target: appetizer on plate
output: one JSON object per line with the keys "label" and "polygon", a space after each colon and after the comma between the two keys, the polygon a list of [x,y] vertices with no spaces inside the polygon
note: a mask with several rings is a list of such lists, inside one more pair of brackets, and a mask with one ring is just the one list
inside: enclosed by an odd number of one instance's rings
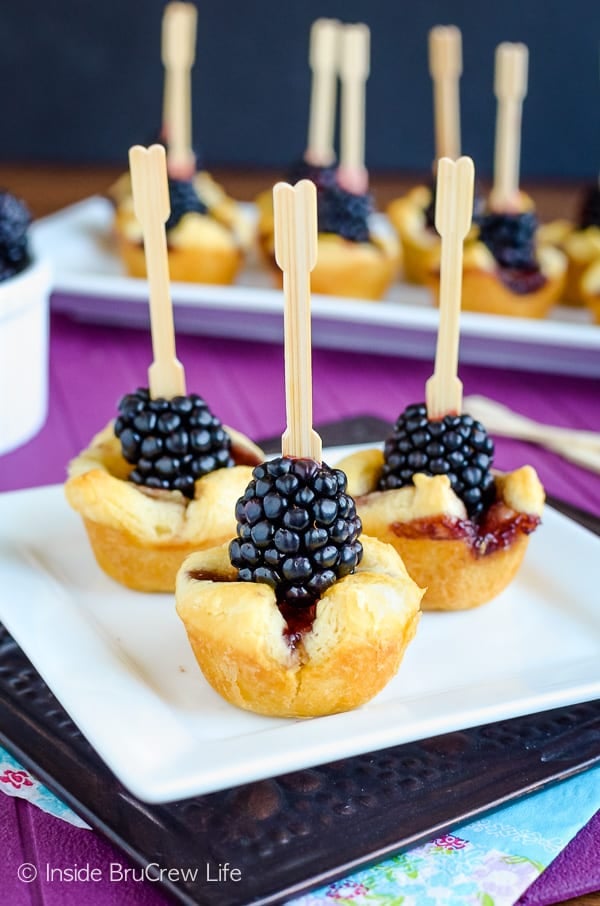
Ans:
{"label": "appetizer on plate", "polygon": [[[253,238],[251,222],[241,208],[205,170],[196,173],[196,159],[191,147],[191,102],[190,71],[194,61],[197,11],[194,4],[175,2],[167,5],[163,18],[162,55],[165,68],[165,84],[162,137],[168,149],[169,192],[171,212],[166,226],[171,278],[176,281],[218,284],[229,284],[234,281]],[[119,252],[129,275],[142,278],[147,275],[141,228],[134,211],[129,174],[125,174],[112,188],[109,193],[115,205],[114,231]]]}
{"label": "appetizer on plate", "polygon": [[[315,183],[317,190],[318,226],[318,260],[312,275],[312,290],[318,293],[373,300],[381,299],[397,274],[399,259],[398,244],[391,233],[374,229],[372,223],[373,201],[368,189],[368,175],[364,163],[364,88],[369,69],[369,30],[365,24],[343,26],[333,20],[317,20],[312,28],[310,60],[313,73],[313,86],[308,146],[301,165],[294,165],[290,180],[309,178]],[[282,279],[274,257],[274,219],[271,193],[264,192],[257,200],[259,215],[258,233],[260,247],[278,282]],[[338,70],[342,81],[341,110],[341,150],[339,167],[334,167],[333,137],[335,85]]]}
{"label": "appetizer on plate", "polygon": [[126,586],[145,591],[173,591],[178,567],[189,552],[224,542],[234,529],[233,505],[250,477],[252,465],[262,459],[262,451],[247,438],[223,426],[198,394],[186,394],[183,368],[176,359],[164,223],[170,214],[164,148],[158,144],[150,149],[134,148],[130,151],[134,206],[143,228],[150,281],[150,303],[154,362],[149,371],[149,389],[141,389],[122,397],[116,422],[109,424],[70,465],[65,491],[70,505],[82,515],[98,564],[108,574]]}
{"label": "appetizer on plate", "polygon": [[347,475],[349,492],[354,497],[365,533],[395,546],[416,584],[426,588],[422,609],[457,610],[478,606],[495,597],[513,579],[525,554],[529,534],[539,525],[545,494],[534,470],[529,465],[505,475],[492,471],[494,445],[481,424],[462,411],[462,386],[457,376],[462,243],[470,228],[473,190],[473,168],[471,159],[461,158],[456,164],[443,158],[438,165],[436,224],[442,238],[440,322],[434,374],[426,386],[427,403],[408,406],[399,417],[383,451],[376,449],[357,452],[338,464]]}
{"label": "appetizer on plate", "polygon": [[310,375],[310,271],[314,268],[317,254],[316,189],[309,181],[301,181],[295,188],[281,183],[274,189],[276,256],[284,273],[287,428],[282,439],[282,456],[254,467],[251,480],[234,508],[237,526],[230,543],[189,556],[177,574],[176,606],[203,674],[212,687],[230,703],[253,712],[282,717],[310,717],[353,709],[373,698],[395,674],[417,626],[422,591],[410,577],[394,548],[363,535],[353,499],[346,492],[346,475],[322,462],[320,437],[312,430],[312,391]]}

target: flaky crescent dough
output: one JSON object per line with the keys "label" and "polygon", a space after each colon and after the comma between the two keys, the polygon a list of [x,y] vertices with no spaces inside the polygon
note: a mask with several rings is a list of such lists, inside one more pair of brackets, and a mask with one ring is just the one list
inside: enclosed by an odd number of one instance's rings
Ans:
{"label": "flaky crescent dough", "polygon": [[415,633],[420,614],[419,605],[423,592],[409,576],[398,554],[388,545],[362,535],[363,558],[355,573],[337,581],[318,602],[314,624],[297,648],[290,647],[284,635],[285,621],[276,603],[275,592],[266,584],[237,581],[237,571],[230,564],[227,545],[191,555],[178,572],[176,591],[177,611],[183,622],[199,666],[210,685],[230,703],[256,713],[282,717],[311,717],[354,709],[368,701],[384,687],[397,671],[407,646]]}
{"label": "flaky crescent dough", "polygon": [[[153,592],[174,591],[176,572],[183,561],[192,551],[219,544],[233,536],[236,526],[234,512],[235,504],[251,479],[252,465],[240,465],[212,472],[197,481],[195,498],[190,501],[178,492],[145,490],[126,480],[132,466],[124,460],[111,423],[92,439],[91,445],[70,463],[65,492],[69,505],[82,516],[95,557],[101,568],[115,580],[132,589]],[[232,456],[236,462],[254,464],[265,459],[262,451],[247,438],[230,428],[225,428],[232,439]]]}
{"label": "flaky crescent dough", "polygon": [[[519,523],[519,516],[540,517],[543,508],[544,492],[533,467],[527,466],[507,474],[495,476],[496,492],[508,515],[513,514],[517,518],[515,534],[507,538],[507,543],[484,554],[482,548],[476,551],[467,533],[455,538],[443,536],[444,527],[468,526],[469,521],[463,504],[454,493],[446,476],[414,475],[414,484],[395,490],[378,491],[377,486],[383,463],[383,451],[376,449],[359,451],[341,460],[336,466],[347,474],[348,492],[354,497],[364,532],[393,546],[400,555],[409,573],[418,584],[427,589],[422,604],[422,610],[461,610],[476,607],[496,597],[513,579],[521,564],[529,542],[525,518]],[[430,534],[424,533],[423,526],[431,527]],[[439,537],[434,536],[437,526],[441,532]]]}

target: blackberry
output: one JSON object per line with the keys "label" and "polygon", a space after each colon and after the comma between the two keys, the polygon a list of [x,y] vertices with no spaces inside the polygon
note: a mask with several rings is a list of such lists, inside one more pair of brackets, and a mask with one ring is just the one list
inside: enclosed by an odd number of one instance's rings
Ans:
{"label": "blackberry", "polygon": [[600,187],[597,183],[588,188],[582,202],[578,223],[579,229],[585,229],[591,226],[600,227]]}
{"label": "blackberry", "polygon": [[6,191],[0,191],[0,281],[10,278],[25,269],[31,261],[27,234],[31,221],[31,216],[25,204]]}
{"label": "blackberry", "polygon": [[370,238],[368,220],[373,208],[372,198],[369,194],[357,195],[346,191],[335,183],[324,187],[317,194],[318,230],[323,233],[333,233],[355,242],[368,242]]}
{"label": "blackberry", "polygon": [[318,190],[335,184],[335,179],[336,169],[334,165],[324,166],[316,165],[308,163],[302,158],[293,163],[286,176],[286,180],[293,185],[299,181],[307,179],[313,182]]}
{"label": "blackberry", "polygon": [[538,223],[534,211],[527,211],[519,214],[487,213],[480,220],[480,239],[490,250],[501,267],[513,269],[534,270],[538,269],[535,253],[535,236]]}
{"label": "blackberry", "polygon": [[458,416],[448,415],[440,420],[428,420],[425,403],[408,406],[397,420],[392,436],[386,440],[384,450],[384,464],[379,483],[379,490],[395,489],[411,484],[415,473],[430,475],[447,475],[453,490],[463,501],[470,517],[477,518],[494,500],[494,481],[490,470],[493,462],[494,446],[483,425],[467,414]]}
{"label": "blackberry", "polygon": [[170,216],[166,223],[166,229],[169,230],[175,227],[186,213],[197,212],[201,214],[206,214],[208,209],[199,197],[194,186],[192,181],[180,180],[169,178],[168,182],[171,211]]}
{"label": "blackberry", "polygon": [[280,457],[253,468],[253,478],[236,506],[237,536],[229,545],[230,560],[242,581],[264,582],[274,588],[279,603],[301,607],[313,605],[336,580],[354,571],[362,556],[362,544],[357,540],[362,528],[353,499],[346,492],[347,480],[344,473],[309,459]]}
{"label": "blackberry", "polygon": [[136,484],[158,489],[177,490],[190,499],[194,497],[196,480],[213,471],[235,465],[231,455],[231,440],[219,420],[212,414],[204,400],[196,394],[175,397],[169,400],[161,398],[151,399],[147,388],[140,389],[123,397],[118,406],[119,414],[113,430],[121,443],[122,454],[126,461],[135,466],[128,478]]}

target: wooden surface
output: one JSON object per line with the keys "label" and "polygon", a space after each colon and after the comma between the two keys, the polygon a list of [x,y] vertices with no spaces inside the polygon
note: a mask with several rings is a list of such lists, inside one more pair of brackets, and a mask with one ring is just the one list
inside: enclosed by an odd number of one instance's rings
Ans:
{"label": "wooden surface", "polygon": [[[69,167],[57,165],[24,165],[0,163],[0,188],[7,189],[27,202],[34,217],[39,218],[94,194],[102,194],[115,179],[126,170],[126,160],[122,166],[81,165]],[[534,197],[541,221],[558,217],[573,217],[577,208],[579,184],[539,185],[525,183],[522,188]],[[258,193],[282,177],[279,172],[222,170],[211,170],[213,176],[221,181],[232,196],[241,200],[252,201]],[[381,208],[408,188],[428,178],[426,173],[412,175],[380,174],[372,177],[372,187],[377,205]],[[600,892],[563,902],[563,906],[600,906]]]}

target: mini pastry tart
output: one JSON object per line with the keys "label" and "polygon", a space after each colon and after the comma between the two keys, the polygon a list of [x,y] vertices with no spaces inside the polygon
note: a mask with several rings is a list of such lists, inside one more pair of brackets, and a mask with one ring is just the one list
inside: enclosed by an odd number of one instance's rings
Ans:
{"label": "mini pastry tart", "polygon": [[[368,242],[355,242],[334,233],[319,232],[318,237],[317,263],[311,274],[311,290],[315,293],[376,301],[382,298],[398,274],[400,258],[400,250],[397,240],[390,233],[372,231]],[[271,268],[277,285],[282,286],[282,271],[276,266],[274,254],[274,225],[271,193],[266,192],[257,197],[257,205],[259,213],[258,228],[258,241],[263,257]]]}
{"label": "mini pastry tart", "polygon": [[[183,215],[177,225],[167,231],[168,253],[170,278],[174,281],[216,284],[229,284],[233,282],[243,262],[244,250],[241,239],[230,229],[210,214],[203,214],[192,211]],[[146,266],[141,227],[134,214],[132,197],[127,197],[115,213],[114,229],[119,252],[130,277],[146,278]]]}
{"label": "mini pastry tart", "polygon": [[414,484],[393,490],[377,491],[383,463],[383,451],[373,449],[355,453],[335,465],[348,476],[348,491],[355,499],[358,513],[366,533],[392,545],[401,556],[409,573],[418,585],[427,589],[422,605],[423,610],[460,610],[476,607],[496,597],[513,579],[524,557],[530,534],[539,525],[544,501],[544,491],[532,467],[527,466],[507,474],[495,474],[496,499],[478,523],[469,519],[463,503],[451,489],[449,479],[444,474],[432,477],[417,473],[414,477]]}
{"label": "mini pastry tart", "polygon": [[339,580],[310,608],[279,607],[272,587],[262,583],[237,581],[237,570],[230,564],[227,545],[193,554],[183,564],[177,578],[176,599],[178,613],[183,622],[200,668],[210,685],[231,704],[257,713],[281,717],[311,717],[351,710],[369,701],[388,683],[398,669],[407,646],[415,634],[420,615],[419,604],[423,592],[409,576],[394,548],[362,535],[363,557],[355,572]]}
{"label": "mini pastry tart", "polygon": [[585,273],[593,264],[600,260],[600,226],[591,226],[581,230],[576,229],[564,238],[563,246],[568,262],[566,283],[563,295],[565,300],[571,304],[580,305],[587,304],[588,295],[582,285],[582,281]]}
{"label": "mini pastry tart", "polygon": [[585,270],[581,279],[580,286],[581,296],[585,305],[591,310],[595,323],[600,324],[600,256],[596,261]]}
{"label": "mini pastry tart", "polygon": [[387,209],[387,215],[399,238],[402,254],[403,277],[407,282],[422,285],[428,282],[430,272],[439,266],[440,254],[440,238],[438,233],[427,225],[426,212],[432,200],[432,191],[425,185],[415,187],[404,196],[391,202]]}
{"label": "mini pastry tart", "polygon": [[174,591],[176,573],[184,559],[193,551],[222,543],[235,532],[234,506],[246,487],[254,465],[265,457],[262,451],[247,438],[230,428],[225,429],[232,439],[232,456],[237,465],[214,471],[197,480],[194,499],[190,500],[177,491],[156,490],[139,486],[126,479],[133,467],[124,460],[112,423],[92,439],[90,446],[71,462],[65,491],[68,503],[82,516],[97,563],[108,575],[129,588],[149,592]]}
{"label": "mini pastry tart", "polygon": [[[520,317],[543,318],[562,295],[566,273],[566,260],[564,254],[552,246],[541,246],[537,252],[538,268],[531,270],[512,269],[500,267],[490,250],[482,242],[474,241],[465,243],[463,263],[462,310]],[[435,303],[439,305],[439,270],[430,274],[429,284],[434,296]]]}

